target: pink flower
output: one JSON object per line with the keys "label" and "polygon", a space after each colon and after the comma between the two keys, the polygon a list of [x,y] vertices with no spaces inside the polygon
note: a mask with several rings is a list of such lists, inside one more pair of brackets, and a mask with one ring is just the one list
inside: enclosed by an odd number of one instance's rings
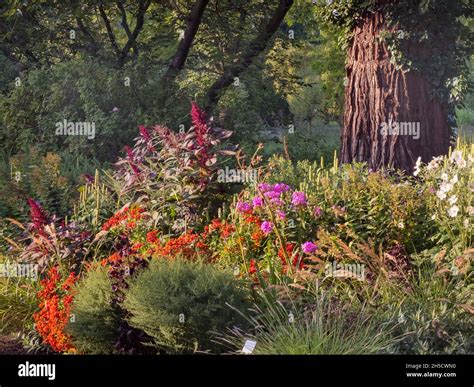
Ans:
{"label": "pink flower", "polygon": [[269,198],[270,199],[279,198],[280,196],[280,192],[275,191],[271,190],[272,191],[268,191],[264,193],[265,197]]}
{"label": "pink flower", "polygon": [[263,199],[261,197],[257,196],[258,197],[254,197],[252,203],[254,207],[259,207],[263,206]]}
{"label": "pink flower", "polygon": [[270,184],[266,183],[259,183],[258,185],[258,189],[262,191],[262,192],[266,192],[272,190],[272,186]]}
{"label": "pink flower", "polygon": [[282,183],[278,183],[274,185],[273,190],[279,193],[289,192],[290,188],[287,184]]}
{"label": "pink flower", "polygon": [[279,198],[274,198],[270,200],[270,202],[272,205],[279,206],[283,205],[283,201]]}
{"label": "pink flower", "polygon": [[304,253],[310,254],[314,252],[318,249],[317,245],[310,241],[304,242],[301,246]]}
{"label": "pink flower", "polygon": [[286,215],[284,211],[280,210],[277,211],[277,215],[281,220],[285,220],[286,219]]}
{"label": "pink flower", "polygon": [[292,204],[296,206],[305,206],[307,205],[307,201],[306,194],[303,192],[299,191],[295,191],[292,195]]}
{"label": "pink flower", "polygon": [[248,203],[246,202],[238,201],[236,205],[236,210],[241,213],[247,213],[251,211],[252,210],[252,206]]}
{"label": "pink flower", "polygon": [[315,217],[319,218],[322,215],[323,211],[321,208],[322,207],[317,206],[319,207],[315,207],[313,212],[314,212]]}
{"label": "pink flower", "polygon": [[267,235],[273,230],[273,223],[269,221],[264,221],[261,225],[261,227],[260,228],[263,233]]}

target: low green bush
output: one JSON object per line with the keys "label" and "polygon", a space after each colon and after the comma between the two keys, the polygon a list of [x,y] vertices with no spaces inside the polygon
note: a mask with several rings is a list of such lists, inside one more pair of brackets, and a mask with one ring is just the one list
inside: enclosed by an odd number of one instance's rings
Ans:
{"label": "low green bush", "polygon": [[214,332],[221,332],[225,330],[242,324],[244,320],[231,306],[240,310],[245,309],[247,296],[230,273],[220,271],[210,265],[178,259],[173,261],[153,260],[148,268],[132,279],[123,305],[130,314],[129,323],[132,327],[139,328],[154,339],[154,348],[171,353],[190,353],[200,351],[221,352],[221,346],[213,341]]}
{"label": "low green bush", "polygon": [[105,268],[99,267],[88,272],[86,276],[77,283],[76,288],[77,292],[75,296],[72,308],[72,315],[69,323],[67,327],[67,332],[72,335],[74,345],[79,353],[96,354],[109,354],[114,352],[114,343],[117,336],[117,332],[121,319],[120,311],[112,305],[112,299],[113,295],[110,281]]}

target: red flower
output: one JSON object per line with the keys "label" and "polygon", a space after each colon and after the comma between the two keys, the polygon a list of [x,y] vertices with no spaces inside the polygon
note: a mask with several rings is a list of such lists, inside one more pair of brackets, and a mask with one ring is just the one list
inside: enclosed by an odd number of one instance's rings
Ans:
{"label": "red flower", "polygon": [[126,227],[130,228],[134,228],[137,224],[133,221],[141,220],[143,217],[144,208],[136,207],[130,209],[127,207],[121,211],[120,211],[115,214],[103,225],[102,230],[107,231],[117,226],[122,224],[126,219],[127,221]]}
{"label": "red flower", "polygon": [[259,229],[258,229],[251,234],[251,238],[255,245],[255,247],[259,247],[262,240],[264,236],[262,231]]}
{"label": "red flower", "polygon": [[192,102],[191,114],[191,118],[194,125],[194,131],[195,129],[197,148],[194,144],[190,150],[194,152],[198,160],[200,166],[205,170],[206,170],[208,160],[211,158],[209,154],[209,150],[212,144],[208,141],[207,136],[210,129],[207,124],[205,114],[199,107],[195,102]]}
{"label": "red flower", "polygon": [[133,151],[130,146],[126,145],[125,147],[124,145],[124,150],[126,151],[129,161],[133,162],[134,160],[134,156]]}
{"label": "red flower", "polygon": [[[196,133],[203,134],[208,130],[205,114],[195,102],[192,102],[191,113],[191,118],[193,123],[196,128]],[[198,144],[201,145],[203,144]]]}
{"label": "red flower", "polygon": [[[301,259],[298,255],[294,257],[292,264],[295,267],[299,266],[298,267],[299,270],[304,269],[306,265],[304,264],[304,260],[302,256]],[[299,259],[299,263],[298,265],[298,261]]]}
{"label": "red flower", "polygon": [[256,216],[248,214],[245,214],[244,217],[245,222],[251,224],[256,224],[259,228],[262,222],[260,218]]}
{"label": "red flower", "polygon": [[159,242],[157,235],[158,231],[156,230],[148,232],[146,238],[147,242],[154,244],[158,242]]}
{"label": "red flower", "polygon": [[132,246],[132,250],[136,251],[135,252],[140,250],[143,246],[143,243],[136,243]]}
{"label": "red flower", "polygon": [[[288,256],[291,256],[293,252],[295,245],[294,243],[286,243],[286,248],[285,248],[287,257]],[[280,248],[278,252],[278,256],[282,262],[283,265],[287,265],[286,259],[285,257],[285,253],[283,249],[284,248]]]}
{"label": "red flower", "polygon": [[249,270],[249,274],[251,274],[251,275],[256,273],[257,271],[256,263],[254,259],[251,259],[250,262]]}
{"label": "red flower", "polygon": [[136,175],[138,175],[140,172],[134,161],[135,159],[135,155],[134,157],[133,150],[129,147],[131,146],[126,145],[124,148],[126,152],[128,157],[128,161],[130,166]]}
{"label": "red flower", "polygon": [[214,231],[219,231],[221,237],[225,239],[229,237],[235,230],[235,226],[234,226],[230,224],[224,223],[219,219],[213,219],[209,225],[205,226],[203,236],[206,238],[208,234]]}

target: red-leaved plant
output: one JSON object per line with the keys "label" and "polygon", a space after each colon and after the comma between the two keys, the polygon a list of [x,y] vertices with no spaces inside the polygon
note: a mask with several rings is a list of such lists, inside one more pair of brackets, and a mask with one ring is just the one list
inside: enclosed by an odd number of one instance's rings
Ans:
{"label": "red-leaved plant", "polygon": [[221,148],[221,142],[231,136],[232,132],[214,126],[206,120],[205,113],[193,102],[191,110],[192,127],[186,132],[175,132],[166,127],[158,125],[151,127],[139,126],[140,136],[136,138],[134,147],[125,147],[126,157],[122,158],[115,164],[116,170],[112,176],[118,195],[122,202],[130,202],[139,201],[145,203],[148,210],[154,214],[153,218],[163,231],[167,226],[169,232],[183,231],[187,227],[196,225],[204,218],[211,218],[209,213],[219,207],[219,199],[216,195],[219,191],[219,185],[215,178],[218,168],[220,156],[236,154],[233,150]]}
{"label": "red-leaved plant", "polygon": [[88,254],[88,247],[92,239],[90,233],[79,228],[74,222],[66,223],[55,216],[51,216],[44,211],[38,202],[28,197],[27,202],[30,209],[30,222],[25,226],[16,221],[12,222],[24,230],[24,235],[22,239],[22,245],[17,244],[13,247],[19,249],[19,261],[38,264],[41,274],[52,262],[64,264],[72,271],[78,271],[80,265]]}

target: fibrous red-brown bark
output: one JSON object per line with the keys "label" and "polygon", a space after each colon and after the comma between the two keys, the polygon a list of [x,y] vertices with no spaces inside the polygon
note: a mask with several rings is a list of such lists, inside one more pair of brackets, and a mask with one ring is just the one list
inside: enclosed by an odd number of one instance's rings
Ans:
{"label": "fibrous red-brown bark", "polygon": [[[389,166],[411,172],[418,156],[425,162],[438,155],[447,153],[450,144],[451,130],[448,123],[448,103],[430,97],[430,88],[422,73],[397,69],[391,61],[391,55],[385,42],[379,38],[382,31],[388,29],[382,12],[368,13],[354,29],[347,62],[347,83],[345,91],[345,109],[341,140],[342,144],[341,155],[341,162],[365,161],[373,169]],[[419,139],[415,139],[412,135],[395,134],[389,135],[382,133],[382,123],[401,122],[419,123],[420,127]],[[417,53],[417,46],[413,44],[408,49],[413,53]],[[420,56],[428,54],[419,52]]]}

